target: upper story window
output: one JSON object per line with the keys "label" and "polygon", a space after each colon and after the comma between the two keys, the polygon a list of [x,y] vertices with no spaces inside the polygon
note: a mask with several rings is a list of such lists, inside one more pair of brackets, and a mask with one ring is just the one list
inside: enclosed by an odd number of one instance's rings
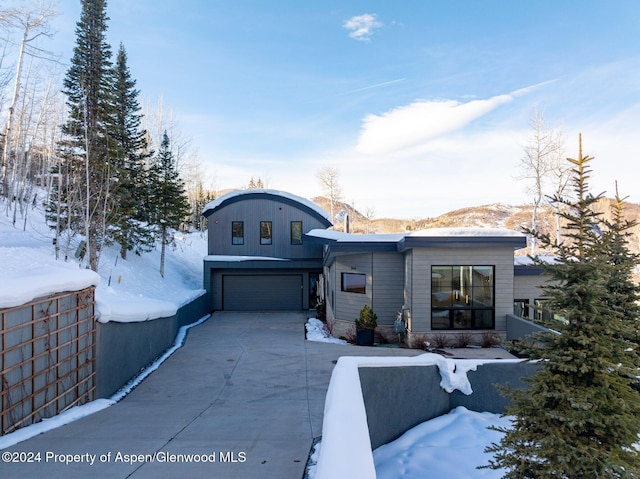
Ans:
{"label": "upper story window", "polygon": [[366,294],[366,275],[357,273],[342,273],[341,278],[341,290],[345,292],[350,292],[355,293]]}
{"label": "upper story window", "polygon": [[431,297],[431,326],[433,330],[460,329],[495,329],[494,289],[495,291],[494,266],[480,266],[452,265],[450,266],[432,266]]}
{"label": "upper story window", "polygon": [[232,221],[232,245],[244,245],[244,222],[240,221]]}
{"label": "upper story window", "polygon": [[260,221],[260,245],[272,245],[272,221]]}
{"label": "upper story window", "polygon": [[303,228],[302,221],[291,221],[290,231],[291,235],[291,245],[302,245],[303,241],[302,242]]}

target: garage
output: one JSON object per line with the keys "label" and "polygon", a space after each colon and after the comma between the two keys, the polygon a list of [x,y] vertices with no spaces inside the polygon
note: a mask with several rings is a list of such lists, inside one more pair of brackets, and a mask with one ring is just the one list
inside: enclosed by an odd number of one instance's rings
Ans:
{"label": "garage", "polygon": [[223,299],[222,309],[229,311],[267,311],[302,310],[303,290],[303,274],[251,275],[241,275],[229,274],[222,277]]}

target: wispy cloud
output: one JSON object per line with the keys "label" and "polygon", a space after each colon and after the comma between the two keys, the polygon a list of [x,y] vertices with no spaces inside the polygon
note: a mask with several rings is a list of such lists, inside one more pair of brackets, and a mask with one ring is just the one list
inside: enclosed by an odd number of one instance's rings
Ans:
{"label": "wispy cloud", "polygon": [[466,103],[461,103],[455,100],[445,100],[417,101],[408,105],[396,108],[380,115],[370,114],[364,118],[356,150],[361,153],[370,154],[384,154],[413,147],[463,128],[472,121],[486,114],[504,104],[511,102],[514,98],[528,93],[541,85],[535,85],[506,94],[495,96],[488,99],[470,101]]}
{"label": "wispy cloud", "polygon": [[349,91],[348,93],[352,93],[373,89],[383,87],[402,82],[406,80],[406,78],[399,78],[401,79],[397,79],[384,82],[366,86]]}
{"label": "wispy cloud", "polygon": [[343,28],[350,30],[349,37],[361,41],[369,41],[375,29],[382,27],[384,25],[377,20],[376,14],[370,14],[366,13],[366,14],[355,16],[344,22]]}

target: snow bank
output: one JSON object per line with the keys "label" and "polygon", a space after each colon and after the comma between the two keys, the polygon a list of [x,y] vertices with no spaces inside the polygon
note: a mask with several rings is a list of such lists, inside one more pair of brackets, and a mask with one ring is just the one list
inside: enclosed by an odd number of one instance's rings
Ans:
{"label": "snow bank", "polygon": [[347,341],[333,337],[325,330],[325,326],[323,322],[318,319],[314,318],[309,318],[306,324],[306,332],[307,330],[306,338],[308,341],[323,342],[341,344],[348,344]]}
{"label": "snow bank", "polygon": [[48,265],[26,265],[23,270],[0,276],[0,308],[8,308],[21,305],[40,297],[45,297],[55,293],[80,290],[92,286],[97,286],[100,282],[100,276],[91,270]]}
{"label": "snow bank", "polygon": [[468,395],[473,392],[467,376],[467,371],[475,371],[477,366],[497,360],[452,360],[436,354],[428,353],[415,357],[341,357],[333,370],[325,401],[322,441],[319,454],[316,472],[316,479],[368,479],[376,477],[373,456],[371,449],[365,408],[358,370],[361,367],[421,366],[437,365],[441,376],[440,386],[448,392],[458,389]]}
{"label": "snow bank", "polygon": [[501,479],[505,470],[477,469],[477,466],[487,465],[492,455],[484,452],[485,448],[500,441],[502,433],[487,428],[491,426],[511,428],[511,418],[492,413],[471,411],[463,407],[458,407],[447,414],[423,423],[409,430],[398,439],[376,449],[373,454],[377,479],[423,479],[428,473],[428,477],[453,479],[472,478]]}
{"label": "snow bank", "polygon": [[[28,211],[28,219],[24,229],[15,227],[7,216],[0,213],[0,309],[18,306],[40,297],[45,297],[55,293],[80,290],[90,286],[96,286],[96,315],[100,322],[116,321],[121,322],[145,321],[174,315],[180,307],[205,293],[202,287],[203,258],[207,251],[206,234],[198,233],[183,234],[175,232],[171,246],[166,251],[164,279],[159,273],[160,259],[159,248],[139,256],[131,253],[123,260],[117,245],[104,247],[101,252],[98,273],[88,270],[85,263],[79,264],[72,256],[79,240],[75,238],[70,246],[70,260],[55,259],[52,243],[52,231],[47,227],[42,210],[38,207]],[[64,251],[60,251],[60,257],[64,258]]]}

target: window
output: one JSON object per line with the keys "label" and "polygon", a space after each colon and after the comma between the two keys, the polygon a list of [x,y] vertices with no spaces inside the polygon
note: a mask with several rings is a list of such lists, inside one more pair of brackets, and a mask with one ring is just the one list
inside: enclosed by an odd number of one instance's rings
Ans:
{"label": "window", "polygon": [[291,228],[290,226],[291,234],[291,245],[302,245],[302,234],[303,229],[302,225],[302,221],[291,221]]}
{"label": "window", "polygon": [[260,245],[272,245],[272,221],[260,221]]}
{"label": "window", "polygon": [[366,274],[346,273],[342,273],[341,278],[341,290],[345,292],[357,293],[364,294],[366,293]]}
{"label": "window", "polygon": [[523,318],[529,318],[529,299],[514,299],[514,315]]}
{"label": "window", "polygon": [[468,266],[432,266],[431,298],[432,314],[431,326],[433,330],[460,329],[494,329],[495,325],[494,294],[494,266]]}
{"label": "window", "polygon": [[241,221],[232,221],[232,245],[244,245],[244,223]]}

